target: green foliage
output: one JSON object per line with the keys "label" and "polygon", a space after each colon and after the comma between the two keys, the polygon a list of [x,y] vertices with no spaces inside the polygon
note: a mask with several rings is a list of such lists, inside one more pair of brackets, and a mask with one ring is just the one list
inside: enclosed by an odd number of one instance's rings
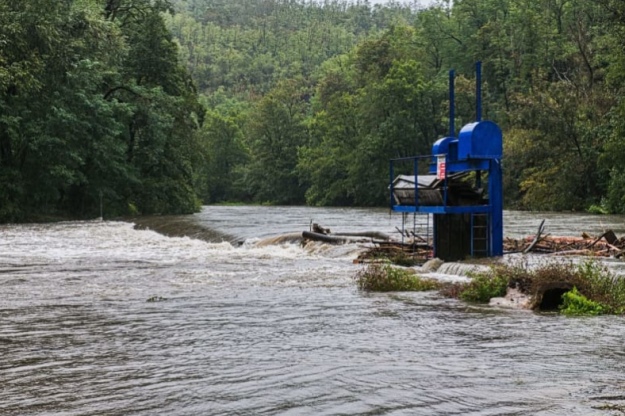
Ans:
{"label": "green foliage", "polygon": [[604,204],[597,205],[593,204],[587,210],[588,213],[593,214],[603,215],[609,213],[609,211],[605,206]]}
{"label": "green foliage", "polygon": [[0,185],[0,221],[18,220],[39,214],[85,216],[97,215],[101,193],[109,216],[124,213],[131,201],[141,213],[194,212],[201,203],[234,200],[284,204],[339,205],[378,205],[387,204],[388,159],[430,152],[432,142],[447,134],[447,68],[457,69],[457,127],[475,119],[473,64],[478,59],[484,63],[484,117],[497,121],[504,130],[504,178],[506,205],[525,209],[582,210],[599,206],[611,213],[625,213],[625,99],[625,16],[622,2],[607,0],[468,0],[444,2],[423,11],[395,1],[384,5],[342,0],[320,2],[296,1],[130,0],[20,1],[0,0],[0,178],[10,178]]}
{"label": "green foliage", "polygon": [[200,172],[204,175],[201,182],[204,186],[202,193],[204,202],[211,203],[216,203],[238,199],[243,197],[238,191],[235,179],[238,170],[249,161],[249,153],[243,141],[244,135],[239,119],[236,115],[224,114],[216,110],[209,110],[206,114],[204,124],[201,131],[206,157]]}
{"label": "green foliage", "polygon": [[406,24],[416,19],[416,13],[408,6],[397,3],[384,7],[355,4],[349,0],[337,0],[325,2],[267,0],[263,1],[235,0],[220,2],[208,0],[184,1],[172,1],[180,13],[166,17],[168,25],[180,43],[182,57],[202,92],[211,94],[221,88],[234,96],[264,95],[274,88],[281,80],[302,76],[307,79],[326,61],[335,56],[346,53],[361,41],[397,23]]}
{"label": "green foliage", "polygon": [[574,288],[564,294],[561,309],[563,313],[572,315],[621,314],[625,313],[625,280],[613,275],[604,265],[594,260],[589,260],[579,264],[557,261],[551,261],[537,267],[529,268],[523,261],[516,264],[501,264],[493,265],[488,272],[471,275],[472,280],[468,283],[445,285],[439,291],[445,296],[457,298],[472,302],[488,302],[491,298],[504,296],[508,287],[515,288],[539,300],[546,289],[557,288]]}
{"label": "green foliage", "polygon": [[483,274],[475,274],[471,275],[471,281],[460,291],[459,296],[461,299],[469,302],[484,303],[488,303],[491,298],[505,296],[508,285],[508,277],[497,273],[485,273]]}
{"label": "green foliage", "polygon": [[310,93],[304,80],[300,79],[284,80],[269,94],[264,97],[253,110],[248,126],[247,147],[253,157],[245,168],[243,178],[249,193],[253,195],[256,202],[269,202],[277,204],[296,204],[304,202],[305,187],[300,182],[297,172],[298,150],[307,143],[308,134],[304,121],[309,108],[308,98]]}
{"label": "green foliage", "polygon": [[[241,140],[250,157],[228,170],[234,184],[223,182],[230,193],[218,188],[222,182],[211,174],[203,185],[210,201],[223,198],[290,203],[305,202],[314,205],[379,205],[387,203],[387,159],[429,152],[433,142],[447,133],[446,70],[453,66],[457,71],[457,127],[472,121],[475,115],[473,65],[477,59],[484,63],[484,115],[503,126],[505,142],[504,185],[507,205],[526,209],[583,210],[600,203],[611,212],[623,212],[625,188],[622,136],[625,131],[625,108],[621,99],[624,83],[625,54],[621,47],[625,25],[620,4],[606,0],[545,1],[471,0],[444,2],[427,10],[415,10],[397,3],[373,6],[348,1],[316,2],[270,0],[252,4],[244,0],[225,2],[175,0],[179,13],[165,18],[179,43],[181,56],[208,101],[224,96],[250,105],[241,122]],[[278,110],[285,80],[296,80],[306,85],[306,109],[287,117]],[[268,125],[281,150],[270,149]],[[277,125],[286,127],[277,135]]]}
{"label": "green foliage", "polygon": [[585,296],[601,304],[605,313],[616,314],[621,314],[625,313],[625,279],[616,276],[608,270],[606,266],[596,261],[590,260],[577,265],[576,271],[586,285],[578,288]]}
{"label": "green foliage", "polygon": [[595,316],[604,314],[606,310],[606,307],[598,302],[590,300],[579,292],[575,286],[572,290],[567,292],[562,296],[563,300],[560,310],[562,314],[572,316]]}
{"label": "green foliage", "polygon": [[53,2],[37,0],[14,1],[0,0],[0,152],[0,178],[12,178],[1,185],[2,202],[0,221],[13,221],[42,216],[62,216],[89,217],[98,215],[101,196],[108,216],[126,213],[129,203],[134,202],[139,212],[188,213],[196,211],[199,206],[193,179],[200,147],[195,135],[203,112],[185,70],[178,63],[177,48],[165,26],[160,12],[168,10],[167,1],[130,0],[126,2],[85,0],[70,2]]}
{"label": "green foliage", "polygon": [[429,291],[439,289],[442,285],[434,279],[428,279],[415,275],[413,271],[394,267],[387,263],[371,263],[366,266],[357,272],[355,278],[359,289],[366,291],[376,291],[380,292],[399,291]]}

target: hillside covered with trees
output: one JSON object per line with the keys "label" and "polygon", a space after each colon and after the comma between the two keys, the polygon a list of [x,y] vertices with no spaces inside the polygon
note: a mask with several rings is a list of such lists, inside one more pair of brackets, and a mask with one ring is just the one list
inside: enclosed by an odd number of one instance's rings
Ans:
{"label": "hillside covered with trees", "polygon": [[195,212],[201,203],[230,202],[373,206],[387,203],[388,158],[429,153],[432,142],[448,133],[447,70],[455,68],[457,75],[457,127],[474,120],[474,61],[484,64],[484,116],[500,124],[504,131],[504,172],[506,204],[512,209],[581,210],[592,208],[625,214],[625,4],[619,0],[469,0],[441,1],[436,7],[421,9],[416,2],[372,5],[365,0],[68,0],[51,2],[46,0],[0,0],[0,222],[50,216],[97,217],[101,200],[108,215]]}
{"label": "hillside covered with trees", "polygon": [[484,64],[485,116],[503,126],[505,147],[504,170],[506,204],[512,208],[556,210],[584,210],[593,207],[616,213],[625,212],[625,154],[624,125],[625,3],[615,0],[445,0],[426,10],[399,2],[373,6],[365,1],[326,0],[322,2],[282,0],[254,1],[176,0],[177,14],[167,20],[209,110],[202,130],[207,151],[202,198],[207,202],[234,201],[327,205],[385,205],[389,158],[430,153],[430,144],[447,133],[447,70],[457,69],[457,127],[474,120],[474,63],[479,60]]}

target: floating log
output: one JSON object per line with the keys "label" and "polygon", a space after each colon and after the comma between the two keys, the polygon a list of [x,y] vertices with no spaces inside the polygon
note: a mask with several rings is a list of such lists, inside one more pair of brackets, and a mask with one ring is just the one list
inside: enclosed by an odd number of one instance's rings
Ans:
{"label": "floating log", "polygon": [[334,236],[347,237],[368,237],[387,241],[391,241],[392,239],[390,236],[384,233],[375,231],[366,231],[362,232],[341,232],[333,233]]}
{"label": "floating log", "polygon": [[305,240],[324,242],[325,243],[338,245],[339,244],[353,243],[366,242],[370,242],[371,239],[361,239],[350,237],[346,237],[336,236],[318,233],[306,231],[302,232],[302,238]]}

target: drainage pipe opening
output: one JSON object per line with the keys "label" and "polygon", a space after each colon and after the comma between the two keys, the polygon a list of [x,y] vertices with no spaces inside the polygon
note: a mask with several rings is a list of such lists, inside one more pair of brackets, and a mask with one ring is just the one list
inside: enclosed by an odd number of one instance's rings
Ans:
{"label": "drainage pipe opening", "polygon": [[563,303],[563,295],[572,289],[572,287],[569,283],[564,282],[560,283],[553,283],[538,289],[534,298],[534,309],[540,311],[558,311]]}

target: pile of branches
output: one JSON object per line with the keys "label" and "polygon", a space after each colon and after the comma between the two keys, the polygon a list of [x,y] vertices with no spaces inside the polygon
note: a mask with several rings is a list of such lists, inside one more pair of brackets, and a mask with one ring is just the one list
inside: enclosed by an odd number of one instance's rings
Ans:
{"label": "pile of branches", "polygon": [[599,236],[591,236],[585,233],[578,237],[558,237],[547,235],[542,235],[544,220],[537,233],[534,237],[528,237],[518,240],[507,238],[504,241],[504,251],[511,253],[519,252],[526,253],[530,252],[565,256],[570,255],[579,256],[622,257],[625,253],[625,238],[617,238],[613,231],[609,230]]}
{"label": "pile of branches", "polygon": [[381,260],[388,260],[395,264],[410,266],[419,265],[425,263],[428,259],[432,257],[432,246],[426,243],[403,243],[395,241],[390,241],[386,242],[375,242],[374,246],[370,247],[361,253],[354,261],[355,264],[375,262]]}

